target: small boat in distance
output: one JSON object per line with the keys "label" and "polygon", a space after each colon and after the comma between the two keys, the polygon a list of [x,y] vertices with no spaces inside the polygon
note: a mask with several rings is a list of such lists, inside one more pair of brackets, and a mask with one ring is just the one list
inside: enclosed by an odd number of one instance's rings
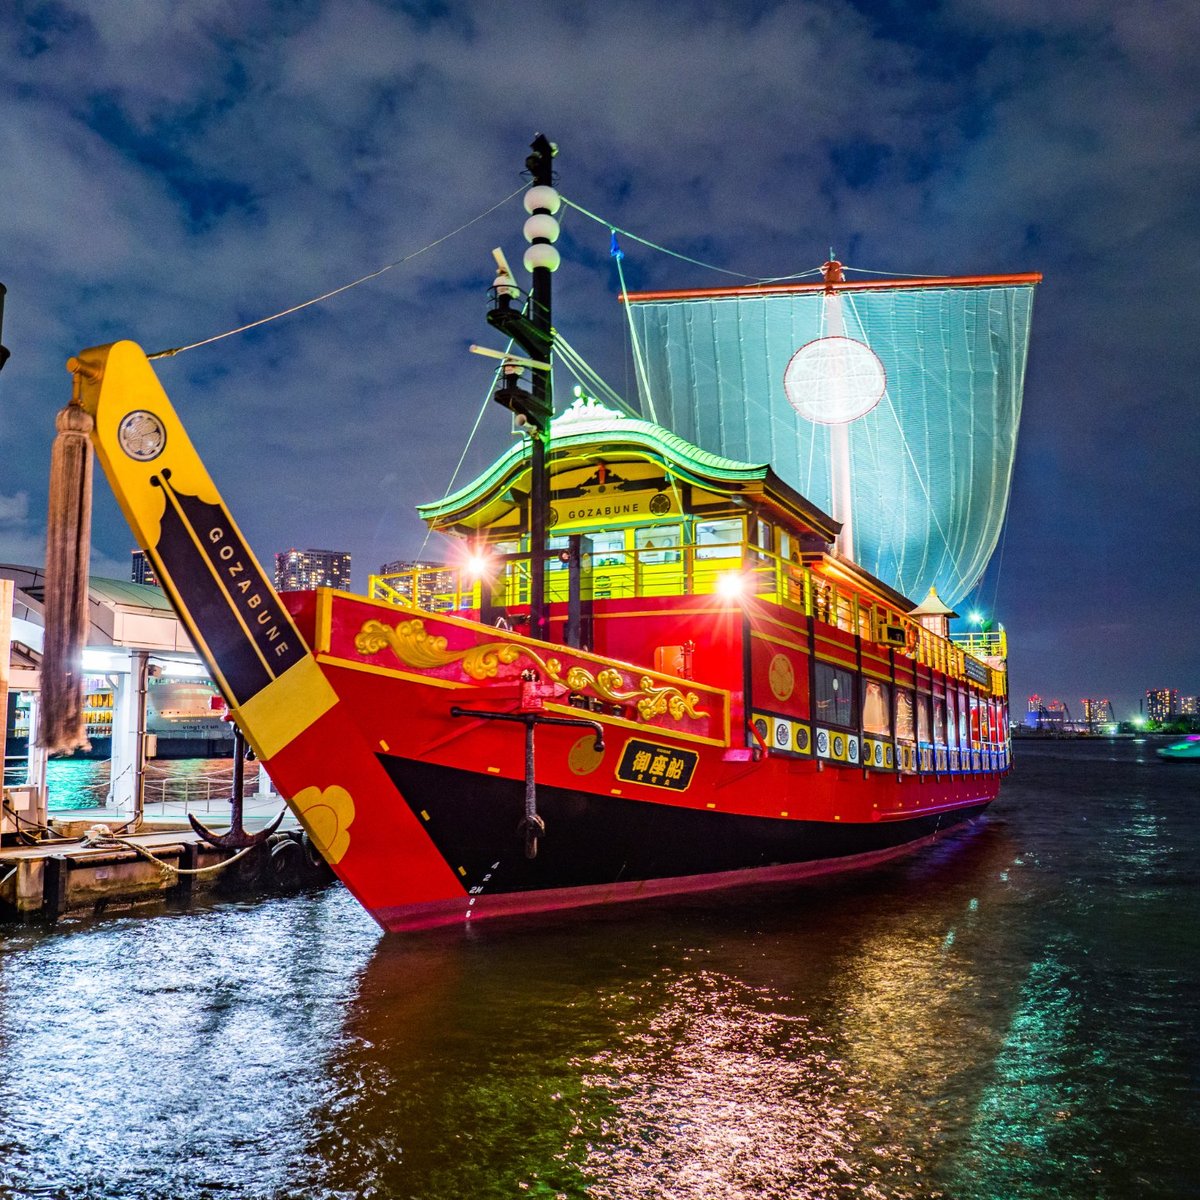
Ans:
{"label": "small boat in distance", "polygon": [[[582,395],[554,417],[550,278],[558,263],[554,147],[539,134],[528,159],[527,296],[502,262],[487,321],[525,356],[505,352],[495,399],[512,410],[523,434],[486,472],[454,494],[418,509],[427,523],[462,546],[457,563],[374,579],[366,596],[325,589],[277,594],[247,545],[142,351],[130,341],[94,348],[72,359],[78,414],[136,536],[246,737],[323,856],[384,929],[401,930],[802,877],[870,865],[925,844],[985,811],[1010,765],[1004,628],[948,636],[952,611],[931,583],[921,605],[855,559],[850,536],[857,460],[876,462],[872,488],[900,479],[882,458],[907,455],[905,424],[921,397],[891,398],[886,381],[909,371],[897,358],[938,358],[926,382],[935,428],[953,408],[932,396],[934,376],[978,399],[989,388],[1004,400],[971,412],[989,474],[975,519],[954,525],[935,494],[933,522],[916,519],[913,485],[895,483],[893,509],[859,522],[875,559],[893,558],[902,578],[948,577],[959,592],[980,567],[978,547],[962,543],[970,525],[985,543],[1005,507],[1015,429],[995,435],[999,413],[1019,414],[1029,295],[1038,276],[901,281],[887,287],[847,283],[831,262],[820,285],[705,294],[698,303],[735,325],[751,306],[782,329],[779,305],[793,308],[792,353],[734,408],[723,385],[718,423],[699,400],[687,435]],[[777,390],[821,436],[805,444],[828,459],[821,505],[796,487],[797,449],[768,421],[785,461],[772,465],[750,453],[756,419]],[[626,298],[665,330],[664,354],[690,354],[670,333],[679,296]],[[901,431],[861,442],[851,427],[883,402]],[[951,464],[957,497],[975,503],[967,461]],[[925,321],[929,340],[918,349],[904,340]],[[940,356],[932,340],[941,328],[955,348]],[[932,549],[911,540],[918,524]]]}
{"label": "small boat in distance", "polygon": [[1157,754],[1162,760],[1172,762],[1191,761],[1200,763],[1200,734],[1191,734],[1179,741],[1158,749]]}

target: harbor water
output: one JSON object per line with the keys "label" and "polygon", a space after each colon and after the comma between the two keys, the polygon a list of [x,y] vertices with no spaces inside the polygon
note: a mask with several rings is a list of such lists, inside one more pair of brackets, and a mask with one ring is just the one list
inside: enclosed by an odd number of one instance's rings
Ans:
{"label": "harbor water", "polygon": [[826,1197],[1085,1200],[1200,1196],[1200,831],[1200,764],[1161,764],[1148,742],[1018,742],[1018,767],[987,819],[925,852],[858,876],[749,894],[711,896],[409,937],[384,937],[340,887],[265,902],[0,930],[0,1197],[273,1198],[598,1197],[611,1200]]}

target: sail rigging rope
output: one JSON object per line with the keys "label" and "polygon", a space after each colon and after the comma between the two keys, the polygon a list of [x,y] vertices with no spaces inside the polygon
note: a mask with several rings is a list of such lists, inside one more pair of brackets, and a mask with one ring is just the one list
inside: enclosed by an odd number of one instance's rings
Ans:
{"label": "sail rigging rope", "polygon": [[562,202],[592,220],[608,229],[641,244],[665,254],[700,267],[737,278],[759,282],[761,277],[730,270],[690,257],[643,238],[604,219],[584,208],[566,196],[562,196]]}
{"label": "sail rigging rope", "polygon": [[281,311],[193,343],[149,354],[147,358],[151,360],[174,356],[189,350],[201,347],[257,327],[297,312],[331,298],[371,280],[426,253],[475,224],[510,201],[526,188],[522,185],[498,202],[461,225],[424,246],[380,268],[352,281]]}
{"label": "sail rigging rope", "polygon": [[[628,292],[622,266],[623,254],[614,254],[613,256],[617,269],[623,303],[627,318],[631,335],[635,364],[642,390],[649,408],[650,418],[654,424],[659,425],[641,346],[634,327],[632,314],[628,300]],[[614,240],[617,232],[613,230]]]}
{"label": "sail rigging rope", "polygon": [[[456,481],[496,389],[504,364],[499,363],[491,376],[480,408],[442,498],[442,503],[451,495]],[[425,551],[433,532],[432,524],[428,524],[425,533],[415,561],[421,562]],[[515,342],[510,338],[505,349],[505,355],[511,353]]]}
{"label": "sail rigging rope", "polygon": [[630,404],[595,371],[561,333],[555,330],[555,348],[566,368],[589,394],[594,394],[633,418],[642,419],[642,414]]}

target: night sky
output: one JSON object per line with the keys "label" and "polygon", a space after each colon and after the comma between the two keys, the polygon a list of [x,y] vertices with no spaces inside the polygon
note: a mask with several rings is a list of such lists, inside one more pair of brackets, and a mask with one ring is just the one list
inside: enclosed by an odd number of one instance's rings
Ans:
{"label": "night sky", "polygon": [[[111,0],[17,3],[0,14],[5,103],[0,107],[0,278],[8,287],[3,340],[13,354],[0,379],[0,561],[40,564],[44,556],[46,475],[55,411],[70,398],[65,358],[89,345],[130,337],[151,351],[195,341],[289,306],[420,250],[520,189],[525,148],[538,130],[558,143],[561,192],[616,225],[704,262],[759,278],[818,267],[832,247],[849,267],[911,274],[1045,273],[1036,299],[1023,422],[1007,534],[977,595],[1009,630],[1014,709],[1035,689],[1046,698],[1110,697],[1125,717],[1148,686],[1200,693],[1200,435],[1195,407],[1200,360],[1200,86],[1195,65],[1200,5],[961,0],[940,3],[756,2],[388,3],[371,0]],[[520,262],[522,211],[519,196],[436,248],[370,282],[302,313],[159,363],[159,375],[263,563],[289,545],[351,549],[358,586],[385,560],[417,554],[424,536],[412,506],[443,496],[490,387],[490,366],[465,351],[470,341],[496,342],[484,323],[494,244]],[[556,324],[619,391],[635,392],[607,229],[567,212],[555,296]],[[630,289],[719,286],[737,281],[625,241]],[[102,481],[97,487],[94,570],[127,578],[131,537]],[[456,483],[464,483],[510,443],[507,414],[489,403]]]}

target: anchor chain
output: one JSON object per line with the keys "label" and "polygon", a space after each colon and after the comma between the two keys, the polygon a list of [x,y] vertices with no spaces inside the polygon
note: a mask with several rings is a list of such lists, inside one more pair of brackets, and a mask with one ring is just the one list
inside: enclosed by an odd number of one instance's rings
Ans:
{"label": "anchor chain", "polygon": [[550,716],[538,712],[510,713],[465,709],[454,706],[450,710],[450,717],[471,717],[484,720],[501,720],[519,723],[525,725],[525,779],[524,812],[517,829],[523,837],[526,857],[531,860],[537,858],[540,840],[546,834],[546,823],[537,810],[537,795],[535,753],[535,731],[538,724],[589,728],[595,733],[594,749],[598,754],[604,751],[604,738],[603,729],[599,722],[584,719]]}

